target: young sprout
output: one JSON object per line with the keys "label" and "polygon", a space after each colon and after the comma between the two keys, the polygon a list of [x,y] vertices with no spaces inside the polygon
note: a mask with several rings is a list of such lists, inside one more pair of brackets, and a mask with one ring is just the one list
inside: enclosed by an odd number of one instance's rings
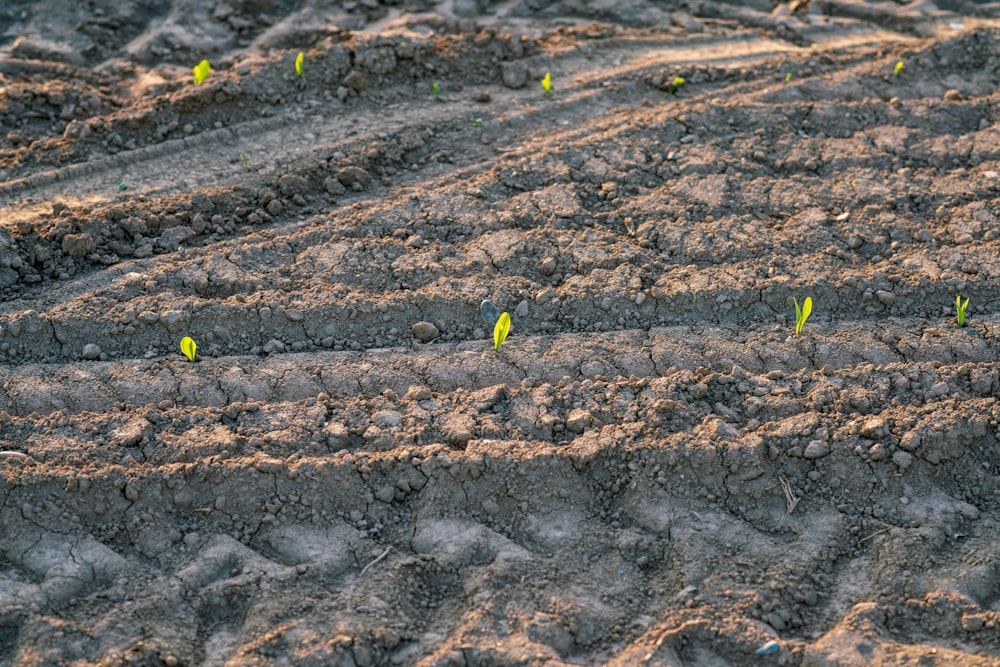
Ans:
{"label": "young sprout", "polygon": [[304,52],[299,52],[295,60],[295,68],[296,76],[301,79],[303,76]]}
{"label": "young sprout", "polygon": [[668,90],[669,94],[676,94],[679,88],[685,83],[685,79],[679,76],[674,78]]}
{"label": "young sprout", "polygon": [[436,100],[440,98],[440,88],[438,82],[433,82],[432,85],[432,90],[433,96]]}
{"label": "young sprout", "polygon": [[965,327],[965,315],[969,302],[969,298],[966,298],[964,305],[960,295],[955,298],[956,300],[957,324],[959,328]]}
{"label": "young sprout", "polygon": [[793,76],[791,72],[787,72],[784,78],[785,83],[787,83],[791,82]]}
{"label": "young sprout", "polygon": [[811,312],[812,308],[812,301],[810,297],[806,297],[801,307],[793,297],[793,302],[795,306],[796,318],[795,335],[798,335],[802,331],[803,327]]}
{"label": "young sprout", "polygon": [[471,121],[471,125],[478,127],[482,127],[484,123],[483,119],[479,118],[476,118]]}
{"label": "young sprout", "polygon": [[904,64],[902,60],[901,60],[896,63],[896,64],[894,68],[894,76],[898,78],[902,70],[903,70]]}
{"label": "young sprout", "polygon": [[193,68],[194,81],[195,85],[199,85],[204,82],[209,75],[211,71],[210,63],[206,60],[203,60]]}
{"label": "young sprout", "polygon": [[494,328],[494,348],[498,351],[509,333],[510,325],[510,317],[508,312],[503,312],[500,316]]}
{"label": "young sprout", "polygon": [[127,189],[127,185],[123,182],[119,182],[117,185],[119,191],[124,191]]}
{"label": "young sprout", "polygon": [[543,79],[541,80],[541,84],[546,95],[551,95],[552,93],[551,73],[547,72]]}
{"label": "young sprout", "polygon": [[196,359],[197,346],[194,340],[189,337],[184,337],[180,342],[180,348],[183,354],[193,363]]}
{"label": "young sprout", "polygon": [[248,160],[244,153],[240,153],[239,158],[244,168],[248,171],[250,170]]}

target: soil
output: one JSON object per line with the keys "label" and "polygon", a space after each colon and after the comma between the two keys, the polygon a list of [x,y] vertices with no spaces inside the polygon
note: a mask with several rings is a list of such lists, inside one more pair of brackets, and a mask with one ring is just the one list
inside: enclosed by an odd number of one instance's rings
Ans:
{"label": "soil", "polygon": [[[770,1],[343,0],[114,1],[7,0],[0,9],[0,665],[404,665],[466,667],[513,665],[1000,665],[1000,41],[1000,3],[818,0],[797,11]],[[510,336],[496,351],[483,300],[511,314]],[[796,336],[794,307],[809,297],[813,314]],[[180,354],[182,336],[198,342],[196,363]],[[191,68],[204,57],[213,68],[197,86]],[[968,299],[965,327],[957,326],[955,298]]]}

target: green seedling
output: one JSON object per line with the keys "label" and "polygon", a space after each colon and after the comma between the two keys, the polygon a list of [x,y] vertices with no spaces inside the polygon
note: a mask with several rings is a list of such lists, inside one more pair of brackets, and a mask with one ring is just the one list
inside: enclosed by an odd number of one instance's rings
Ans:
{"label": "green seedling", "polygon": [[896,64],[894,68],[894,76],[898,78],[902,70],[903,70],[904,64],[902,60],[901,60],[896,63]]}
{"label": "green seedling", "polygon": [[551,95],[552,93],[551,73],[548,71],[541,81],[542,87],[546,95]]}
{"label": "green seedling", "polygon": [[119,182],[117,185],[119,191],[124,191],[127,189],[127,185],[123,182]]}
{"label": "green seedling", "polygon": [[798,335],[802,330],[812,310],[812,301],[810,297],[806,297],[801,307],[799,305],[795,299],[793,298],[796,314],[796,318],[795,335]]}
{"label": "green seedling", "polygon": [[510,317],[508,312],[502,312],[494,327],[493,339],[494,337],[494,348],[498,351],[508,335],[510,327]]}
{"label": "green seedling", "polygon": [[685,83],[685,79],[679,76],[674,78],[668,90],[669,94],[676,94],[680,87]]}
{"label": "green seedling", "polygon": [[180,342],[180,348],[182,352],[188,359],[192,363],[196,361],[197,346],[194,340],[189,337],[184,337]]}
{"label": "green seedling", "polygon": [[193,68],[194,81],[195,85],[199,85],[205,81],[209,75],[211,71],[210,63],[207,60],[203,60]]}
{"label": "green seedling", "polygon": [[33,110],[34,100],[32,97],[28,97],[27,99],[26,97],[26,103],[29,109],[29,110]]}
{"label": "green seedling", "polygon": [[244,153],[240,153],[239,158],[245,170],[250,171],[248,160]]}
{"label": "green seedling", "polygon": [[965,328],[965,316],[969,301],[968,297],[963,304],[960,294],[956,299],[957,324],[959,328]]}
{"label": "green seedling", "polygon": [[299,52],[295,60],[295,69],[296,75],[300,80],[303,76],[304,52]]}
{"label": "green seedling", "polygon": [[432,82],[432,94],[435,99],[440,99],[440,88],[438,82]]}
{"label": "green seedling", "polygon": [[476,118],[471,121],[471,125],[478,127],[482,127],[484,122],[481,118]]}
{"label": "green seedling", "polygon": [[791,82],[793,76],[791,72],[787,73],[784,78],[785,83],[787,83]]}

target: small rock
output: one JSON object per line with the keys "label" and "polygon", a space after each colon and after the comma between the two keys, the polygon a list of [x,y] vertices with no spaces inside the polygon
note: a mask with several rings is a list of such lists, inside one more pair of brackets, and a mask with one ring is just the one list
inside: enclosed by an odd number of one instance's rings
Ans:
{"label": "small rock", "polygon": [[921,439],[920,435],[913,431],[910,431],[903,435],[900,441],[899,446],[904,450],[911,452],[916,450],[921,445]]}
{"label": "small rock", "polygon": [[379,500],[386,503],[390,503],[395,498],[396,488],[392,485],[385,485],[376,490],[374,495]]}
{"label": "small rock", "polygon": [[101,349],[98,345],[91,343],[85,345],[82,351],[82,358],[89,360],[95,360],[100,358],[101,353]]}
{"label": "small rock", "polygon": [[348,166],[340,169],[337,173],[337,179],[343,186],[353,188],[357,185],[363,188],[371,184],[372,178],[366,170],[356,166]]}
{"label": "small rock", "polygon": [[348,430],[344,424],[337,422],[330,422],[323,427],[322,431],[326,438],[328,446],[337,449],[342,449],[348,446],[350,441],[350,435]]}
{"label": "small rock", "polygon": [[289,321],[294,322],[300,322],[304,319],[303,312],[293,309],[285,311],[285,316]]}
{"label": "small rock", "polygon": [[414,337],[424,342],[429,342],[436,339],[440,336],[440,331],[434,324],[426,321],[421,321],[412,325],[411,329]]}
{"label": "small rock", "polygon": [[473,100],[478,103],[487,103],[491,101],[491,96],[489,92],[481,90],[474,92],[473,96]]}
{"label": "small rock", "polygon": [[410,386],[405,397],[408,400],[417,401],[432,399],[432,393],[428,387],[421,385]]}
{"label": "small rock", "polygon": [[280,341],[276,339],[272,339],[264,345],[263,350],[266,354],[277,353],[281,353],[285,351],[285,345]]}
{"label": "small rock", "polygon": [[802,456],[807,459],[817,459],[828,455],[831,451],[830,446],[827,442],[819,440],[812,440],[807,446]]}
{"label": "small rock", "polygon": [[518,89],[524,87],[528,81],[529,71],[526,63],[519,61],[516,61],[502,64],[501,68],[503,85],[513,89]]}
{"label": "small rock", "polygon": [[884,290],[877,290],[875,293],[876,298],[884,305],[891,305],[895,302],[896,298],[892,292]]}
{"label": "small rock", "polygon": [[381,410],[374,413],[372,417],[372,422],[380,427],[386,428],[399,427],[402,423],[402,415],[398,411],[392,410]]}
{"label": "small rock", "polygon": [[275,216],[279,216],[283,211],[283,203],[278,199],[273,199],[265,206],[266,210],[270,215]]}
{"label": "small rock", "polygon": [[892,457],[893,462],[902,470],[904,470],[912,464],[913,457],[910,453],[903,451],[895,451]]}
{"label": "small rock", "polygon": [[979,632],[984,626],[983,616],[966,614],[962,617],[961,622],[963,630],[970,632]]}
{"label": "small rock", "polygon": [[278,473],[285,469],[285,465],[284,462],[278,459],[267,457],[263,457],[256,460],[254,464],[255,468],[260,472],[264,473],[273,474]]}
{"label": "small rock", "polygon": [[592,423],[592,415],[589,411],[577,408],[572,410],[569,414],[566,421],[566,428],[570,431],[576,433],[581,433]]}
{"label": "small rock", "polygon": [[81,257],[93,251],[96,247],[96,243],[93,237],[88,234],[68,234],[62,238],[61,248],[63,252],[72,257]]}

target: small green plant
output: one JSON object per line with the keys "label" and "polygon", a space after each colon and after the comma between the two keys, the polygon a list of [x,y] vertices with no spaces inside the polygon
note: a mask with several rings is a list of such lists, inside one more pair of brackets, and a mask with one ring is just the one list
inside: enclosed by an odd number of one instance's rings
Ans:
{"label": "small green plant", "polygon": [[956,302],[957,324],[960,329],[965,327],[966,310],[969,303],[969,298],[966,298],[965,302],[963,303],[960,295],[956,297]]}
{"label": "small green plant", "polygon": [[785,83],[787,83],[791,82],[793,76],[791,72],[787,73],[784,78]]}
{"label": "small green plant", "polygon": [[793,297],[793,302],[795,307],[796,317],[795,335],[798,335],[802,330],[812,310],[812,301],[810,297],[806,297],[801,307]]}
{"label": "small green plant", "polygon": [[894,77],[898,78],[900,74],[904,67],[904,62],[901,60],[896,63],[894,70]]}
{"label": "small green plant", "polygon": [[551,95],[552,93],[551,73],[548,71],[541,81],[542,87],[546,95]]}
{"label": "small green plant", "polygon": [[498,351],[508,335],[510,327],[510,317],[508,312],[503,312],[498,319],[494,328],[493,336],[494,340],[494,348]]}
{"label": "small green plant", "polygon": [[668,89],[669,94],[676,94],[680,87],[685,83],[685,78],[678,76],[673,79]]}
{"label": "small green plant", "polygon": [[189,337],[183,337],[180,342],[180,348],[182,352],[188,359],[192,363],[196,361],[197,346],[194,340]]}
{"label": "small green plant", "polygon": [[483,119],[479,118],[476,118],[471,121],[471,125],[478,127],[482,127],[484,123]]}
{"label": "small green plant", "polygon": [[440,87],[438,82],[432,82],[432,94],[435,99],[440,99]]}
{"label": "small green plant", "polygon": [[119,191],[124,191],[127,189],[127,185],[123,182],[119,182],[117,185]]}
{"label": "small green plant", "polygon": [[199,85],[205,81],[209,75],[211,71],[210,63],[207,60],[203,60],[193,68],[194,81],[195,85]]}
{"label": "small green plant", "polygon": [[247,158],[245,154],[243,153],[239,153],[239,158],[245,170],[250,171],[249,163]]}
{"label": "small green plant", "polygon": [[295,69],[296,75],[300,80],[303,76],[304,52],[299,52],[295,60]]}
{"label": "small green plant", "polygon": [[34,103],[34,99],[31,97],[27,97],[25,101],[26,101],[26,105],[28,106],[29,110],[33,110]]}

